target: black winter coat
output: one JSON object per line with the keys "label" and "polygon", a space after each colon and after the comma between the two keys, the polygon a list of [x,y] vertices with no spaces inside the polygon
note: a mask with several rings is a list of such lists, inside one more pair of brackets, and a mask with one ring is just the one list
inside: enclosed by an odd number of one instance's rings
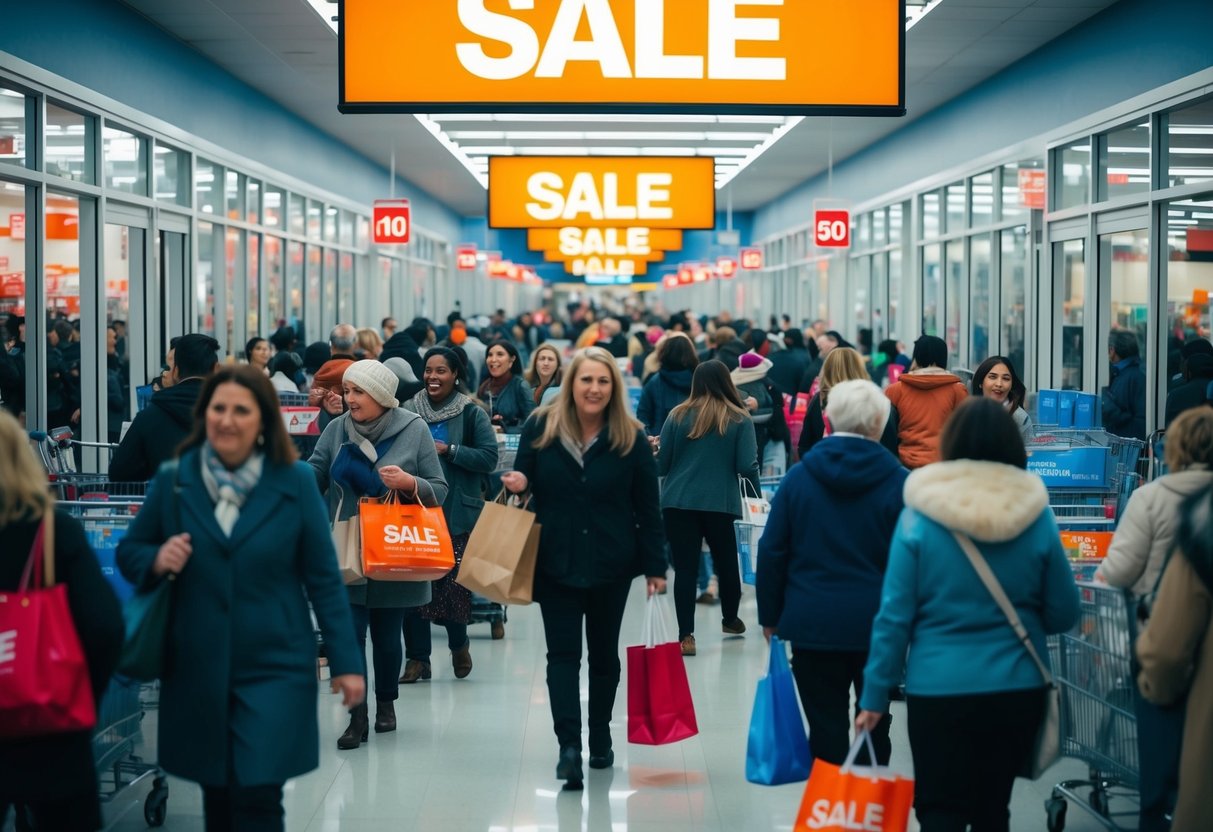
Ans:
{"label": "black winter coat", "polygon": [[649,436],[659,436],[670,411],[687,399],[690,394],[692,375],[692,370],[669,370],[662,368],[645,382],[637,408],[637,417],[643,424]]}
{"label": "black winter coat", "polygon": [[1165,427],[1169,428],[1172,421],[1184,411],[1203,405],[1208,401],[1207,395],[1209,386],[1213,383],[1213,379],[1207,377],[1197,376],[1174,389],[1167,395],[1165,414]]}
{"label": "black winter coat", "polygon": [[[56,581],[67,585],[69,607],[88,665],[95,702],[100,703],[118,660],[124,634],[121,608],[101,569],[78,520],[56,511],[54,528]],[[64,800],[97,802],[97,785],[90,730],[47,737],[0,741],[0,805],[11,802]],[[25,522],[12,524],[0,530],[0,589],[16,590],[39,523]]]}
{"label": "black winter coat", "polygon": [[147,407],[136,416],[122,441],[114,452],[108,472],[111,481],[136,482],[151,480],[161,463],[174,457],[177,447],[185,440],[193,426],[193,411],[203,387],[202,379],[189,379],[155,393]]}
{"label": "black winter coat", "polygon": [[638,430],[631,451],[623,457],[609,448],[609,433],[605,428],[585,454],[583,468],[558,440],[540,451],[533,447],[536,438],[542,434],[546,419],[539,415],[524,424],[514,468],[526,476],[534,496],[533,504],[541,530],[537,571],[553,583],[582,589],[631,579],[639,575],[664,576],[667,565],[664,551],[656,464],[644,432]]}
{"label": "black winter coat", "polygon": [[1102,411],[1104,428],[1109,432],[1122,437],[1146,440],[1146,418],[1145,414],[1146,378],[1139,358],[1135,356],[1121,369],[1113,368],[1111,381],[1102,394]]}
{"label": "black winter coat", "polygon": [[784,350],[771,353],[768,357],[773,365],[766,375],[768,379],[782,394],[793,396],[802,389],[801,384],[805,371],[810,363],[810,357],[808,351],[802,348],[789,348]]}

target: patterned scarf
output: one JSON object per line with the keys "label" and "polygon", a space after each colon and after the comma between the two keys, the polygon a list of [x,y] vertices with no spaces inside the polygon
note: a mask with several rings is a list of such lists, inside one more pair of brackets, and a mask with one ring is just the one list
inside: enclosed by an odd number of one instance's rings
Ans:
{"label": "patterned scarf", "polygon": [[447,400],[437,407],[433,405],[427,391],[423,390],[414,396],[411,402],[415,410],[427,424],[433,425],[445,422],[461,414],[471,401],[467,396],[455,390]]}
{"label": "patterned scarf", "polygon": [[202,477],[208,493],[215,505],[214,517],[225,535],[229,537],[240,515],[240,511],[252,490],[260,480],[263,468],[264,455],[256,450],[238,469],[230,470],[225,466],[209,443],[204,443],[202,451]]}

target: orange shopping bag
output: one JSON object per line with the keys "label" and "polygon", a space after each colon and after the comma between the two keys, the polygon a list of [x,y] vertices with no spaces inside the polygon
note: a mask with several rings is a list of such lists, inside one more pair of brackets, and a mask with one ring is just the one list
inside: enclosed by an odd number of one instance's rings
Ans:
{"label": "orange shopping bag", "polygon": [[419,504],[398,502],[395,490],[382,499],[362,497],[359,511],[364,575],[368,578],[387,581],[428,581],[440,579],[454,568],[455,562],[451,540],[441,507],[430,508]]}
{"label": "orange shopping bag", "polygon": [[856,739],[842,767],[815,759],[793,832],[819,831],[832,832],[906,832],[913,802],[914,780],[896,774],[884,766],[854,766],[853,762],[860,748],[866,743],[871,760],[875,762],[875,753],[869,734],[865,731]]}

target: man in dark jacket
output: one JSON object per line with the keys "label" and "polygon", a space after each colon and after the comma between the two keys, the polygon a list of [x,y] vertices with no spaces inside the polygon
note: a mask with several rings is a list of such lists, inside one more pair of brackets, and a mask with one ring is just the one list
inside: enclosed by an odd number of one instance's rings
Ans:
{"label": "man in dark jacket", "polygon": [[[861,695],[873,620],[878,612],[890,544],[903,506],[902,491],[908,472],[878,441],[890,414],[890,406],[878,387],[864,380],[842,382],[831,389],[827,413],[837,433],[818,442],[801,462],[791,468],[775,496],[758,549],[756,590],[760,623],[767,635],[776,634],[793,645],[793,672],[810,729],[814,757],[840,766],[851,744],[849,705],[852,686]],[[871,735],[879,764],[886,765],[891,750],[887,716]]]}
{"label": "man in dark jacket", "polygon": [[1209,401],[1209,389],[1213,382],[1213,356],[1205,354],[1194,354],[1184,362],[1184,383],[1171,391],[1167,396],[1165,415],[1165,425],[1168,429],[1172,421],[1181,413],[1187,410],[1204,405]]}
{"label": "man in dark jacket", "polygon": [[801,390],[801,380],[811,360],[805,345],[803,334],[799,329],[791,328],[784,333],[785,349],[768,356],[773,365],[768,374],[768,379],[784,395],[794,396]]}
{"label": "man in dark jacket", "polygon": [[112,457],[108,473],[111,480],[128,482],[149,481],[163,461],[173,458],[177,448],[193,428],[193,411],[205,380],[218,366],[218,342],[212,337],[202,334],[188,334],[177,339],[173,353],[172,386],[155,393],[147,407],[137,415]]}
{"label": "man in dark jacket", "polygon": [[1109,333],[1108,355],[1111,366],[1111,381],[1103,391],[1102,400],[1103,425],[1108,432],[1122,437],[1146,440],[1145,406],[1146,402],[1146,376],[1142,369],[1137,338],[1132,332],[1125,330],[1114,330]]}

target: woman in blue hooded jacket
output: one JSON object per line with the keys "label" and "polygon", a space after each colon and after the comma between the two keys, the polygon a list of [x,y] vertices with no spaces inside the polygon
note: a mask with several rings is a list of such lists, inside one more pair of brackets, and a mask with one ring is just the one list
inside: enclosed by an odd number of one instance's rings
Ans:
{"label": "woman in blue hooded jacket", "polygon": [[659,371],[651,376],[645,384],[637,408],[636,417],[643,423],[647,436],[658,437],[670,412],[690,397],[692,374],[700,362],[691,339],[681,333],[670,333],[656,348],[659,365]]}
{"label": "woman in blue hooded jacket", "polygon": [[915,769],[915,807],[922,832],[965,829],[1008,830],[1008,806],[1015,777],[1024,769],[1045,712],[1045,682],[1036,664],[960,547],[961,536],[972,540],[1014,606],[1040,658],[1047,663],[1046,635],[1068,631],[1079,618],[1079,597],[1042,480],[1026,471],[1026,453],[1019,429],[1002,404],[985,397],[968,399],[953,412],[940,435],[941,462],[915,470],[906,480],[905,507],[892,543],[879,612],[874,624],[857,729],[875,727],[887,711],[889,691],[905,672],[909,734]]}

